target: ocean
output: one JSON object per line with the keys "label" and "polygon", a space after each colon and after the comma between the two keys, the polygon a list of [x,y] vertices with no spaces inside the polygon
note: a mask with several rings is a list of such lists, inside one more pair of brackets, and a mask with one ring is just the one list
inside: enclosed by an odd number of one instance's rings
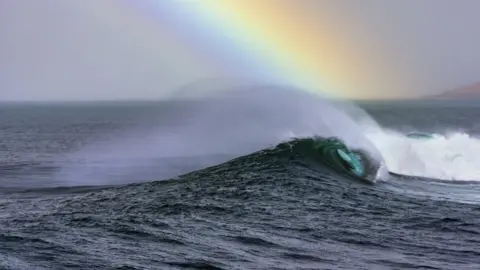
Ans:
{"label": "ocean", "polygon": [[[240,93],[202,99],[149,102],[6,103],[0,104],[0,269],[360,269],[480,269],[480,124],[480,104],[470,102],[424,101],[337,103],[297,93],[249,93]],[[353,176],[344,163],[331,161],[336,155],[328,148],[315,148],[327,138],[337,138],[348,148],[361,150],[376,165],[369,169],[372,173],[368,181]],[[407,137],[408,132],[424,132],[433,136],[426,140]]]}

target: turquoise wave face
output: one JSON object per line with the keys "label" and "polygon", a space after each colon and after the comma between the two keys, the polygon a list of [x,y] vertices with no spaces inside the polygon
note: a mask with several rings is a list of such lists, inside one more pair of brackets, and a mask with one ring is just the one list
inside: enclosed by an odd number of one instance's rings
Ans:
{"label": "turquoise wave face", "polygon": [[340,149],[337,149],[337,152],[340,157],[345,161],[345,165],[351,172],[360,177],[363,177],[365,174],[365,166],[362,161],[361,157],[359,155],[352,152],[348,152],[344,150]]}
{"label": "turquoise wave face", "polygon": [[376,182],[376,178],[380,167],[380,163],[371,158],[369,154],[361,150],[351,149],[338,138],[330,138],[315,137],[311,138],[295,139],[291,141],[279,144],[275,149],[263,150],[261,155],[272,155],[272,158],[305,159],[309,163],[318,164],[323,165],[342,175],[352,179],[359,180],[363,182],[372,183]]}
{"label": "turquoise wave face", "polygon": [[335,138],[316,138],[314,141],[314,148],[317,152],[322,162],[323,163],[336,171],[356,178],[360,178],[364,180],[375,181],[375,177],[376,173],[379,168],[379,165],[375,165],[375,163],[364,151],[352,150],[339,139]]}

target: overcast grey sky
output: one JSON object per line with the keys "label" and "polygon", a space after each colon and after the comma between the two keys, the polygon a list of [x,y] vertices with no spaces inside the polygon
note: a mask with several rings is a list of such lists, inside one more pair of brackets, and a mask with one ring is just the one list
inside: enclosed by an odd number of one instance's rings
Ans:
{"label": "overcast grey sky", "polygon": [[[204,63],[209,60],[189,51],[168,27],[163,27],[159,21],[158,28],[141,30],[143,26],[153,26],[152,22],[141,24],[141,11],[131,11],[112,8],[126,3],[117,4],[114,0],[102,0],[97,13],[93,12],[97,0],[66,1],[62,0],[22,1],[0,0],[0,101],[11,100],[77,100],[112,99],[156,99],[164,97],[179,86],[197,79],[227,75],[239,75],[232,71],[224,73]],[[320,9],[327,4],[341,16],[362,22],[360,32],[374,40],[384,40],[393,54],[392,61],[408,74],[413,87],[405,92],[432,93],[480,81],[480,0],[325,0],[308,2],[313,7]]]}

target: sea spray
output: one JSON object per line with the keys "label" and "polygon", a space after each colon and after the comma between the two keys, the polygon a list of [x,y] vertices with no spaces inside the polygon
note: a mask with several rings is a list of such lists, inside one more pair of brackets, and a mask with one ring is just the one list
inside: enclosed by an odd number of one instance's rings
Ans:
{"label": "sea spray", "polygon": [[[295,88],[261,84],[248,84],[212,85],[209,89],[208,84],[203,83],[196,87],[191,85],[169,100],[159,102],[159,118],[168,119],[168,123],[150,119],[144,119],[134,128],[126,132],[111,135],[109,140],[91,144],[70,155],[71,160],[83,160],[82,166],[65,166],[58,175],[72,184],[77,185],[107,184],[165,179],[226,161],[230,159],[255,152],[295,138],[303,138],[317,136],[339,138],[352,148],[366,151],[378,164],[383,164],[382,157],[375,147],[363,134],[362,128],[335,102]],[[146,123],[161,123],[153,128]]]}

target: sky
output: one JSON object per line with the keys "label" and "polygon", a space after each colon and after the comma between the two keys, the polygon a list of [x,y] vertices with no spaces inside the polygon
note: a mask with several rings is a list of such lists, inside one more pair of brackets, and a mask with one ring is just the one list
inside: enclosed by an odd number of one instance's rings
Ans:
{"label": "sky", "polygon": [[280,83],[288,82],[319,92],[355,98],[398,98],[431,94],[474,83],[480,81],[480,31],[478,18],[479,0],[402,0],[396,1],[374,0],[330,0],[276,1],[230,0],[219,4],[221,0],[136,0],[84,0],[80,1],[44,0],[40,1],[0,1],[0,101],[33,101],[139,99],[153,100],[169,97],[185,85],[200,80],[211,78],[252,77]]}

